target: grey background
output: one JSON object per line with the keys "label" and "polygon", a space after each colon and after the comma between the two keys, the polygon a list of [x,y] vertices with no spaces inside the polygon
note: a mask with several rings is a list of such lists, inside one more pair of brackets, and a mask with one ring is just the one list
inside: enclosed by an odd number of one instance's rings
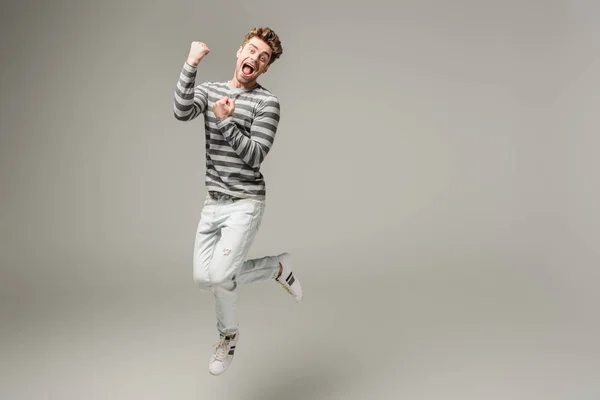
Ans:
{"label": "grey background", "polygon": [[[590,1],[396,1],[353,5],[348,2],[218,2],[70,1],[36,2],[30,0],[5,6],[1,15],[0,194],[1,329],[0,352],[1,399],[433,399],[590,400],[600,398],[600,324],[598,320],[599,200],[597,145],[600,70],[597,3]],[[193,236],[205,192],[202,119],[184,125],[172,118],[172,93],[191,40],[205,41],[212,51],[202,64],[197,80],[226,80],[232,76],[237,49],[246,31],[257,25],[271,25],[282,38],[285,54],[260,81],[281,98],[282,120],[276,142],[263,168],[268,184],[268,210],[250,256],[292,251],[305,289],[305,302],[298,306],[273,282],[241,288],[239,309],[242,334],[233,366],[218,379],[208,375],[207,364],[216,336],[212,298],[196,289],[190,277]]]}

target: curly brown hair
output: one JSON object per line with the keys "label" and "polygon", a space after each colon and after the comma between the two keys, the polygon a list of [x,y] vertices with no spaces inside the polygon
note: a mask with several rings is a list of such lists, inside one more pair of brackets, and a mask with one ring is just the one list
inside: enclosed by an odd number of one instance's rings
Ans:
{"label": "curly brown hair", "polygon": [[269,45],[272,51],[272,55],[269,61],[269,65],[276,61],[282,54],[283,50],[281,42],[279,37],[271,28],[267,27],[255,27],[247,33],[242,44],[243,47],[251,38],[256,37],[262,40]]}

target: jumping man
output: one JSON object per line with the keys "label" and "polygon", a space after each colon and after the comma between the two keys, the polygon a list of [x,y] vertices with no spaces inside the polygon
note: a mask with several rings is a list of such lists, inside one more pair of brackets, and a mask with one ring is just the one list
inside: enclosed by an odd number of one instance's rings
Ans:
{"label": "jumping man", "polygon": [[210,290],[214,294],[219,342],[209,362],[209,372],[214,375],[222,374],[231,364],[239,336],[236,309],[238,285],[273,279],[284,287],[298,303],[302,300],[302,288],[292,269],[291,255],[287,253],[246,260],[249,249],[261,223],[266,203],[266,184],[260,168],[273,145],[280,118],[280,106],[278,98],[256,81],[284,53],[278,35],[269,27],[258,27],[248,32],[238,50],[234,75],[230,80],[221,82],[206,82],[196,85],[196,76],[199,64],[210,51],[205,43],[192,42],[188,56],[181,71],[174,94],[174,117],[180,121],[191,121],[200,115],[204,116],[206,151],[206,169],[205,184],[208,193],[204,202],[196,232],[193,256],[193,279],[198,286]]}

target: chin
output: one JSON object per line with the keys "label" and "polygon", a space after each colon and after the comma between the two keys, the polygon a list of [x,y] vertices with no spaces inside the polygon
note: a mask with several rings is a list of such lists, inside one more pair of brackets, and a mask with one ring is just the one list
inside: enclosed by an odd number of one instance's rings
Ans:
{"label": "chin", "polygon": [[250,77],[246,77],[242,74],[240,73],[238,76],[238,80],[239,82],[248,83],[252,82],[256,79],[255,78],[254,76]]}

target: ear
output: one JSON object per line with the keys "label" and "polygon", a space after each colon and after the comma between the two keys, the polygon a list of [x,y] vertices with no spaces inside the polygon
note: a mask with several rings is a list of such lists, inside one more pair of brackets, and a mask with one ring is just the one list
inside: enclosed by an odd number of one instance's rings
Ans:
{"label": "ear", "polygon": [[236,54],[236,57],[239,57],[242,50],[242,46],[240,46]]}

